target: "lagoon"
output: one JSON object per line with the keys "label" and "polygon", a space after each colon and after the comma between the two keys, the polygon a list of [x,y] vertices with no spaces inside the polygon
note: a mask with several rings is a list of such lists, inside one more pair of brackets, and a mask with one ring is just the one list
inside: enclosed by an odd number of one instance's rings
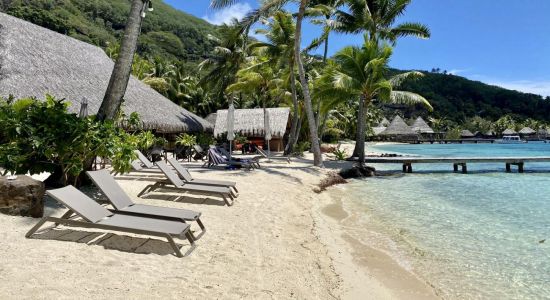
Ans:
{"label": "lagoon", "polygon": [[[458,299],[533,299],[550,298],[550,163],[532,163],[526,165],[526,174],[504,173],[504,164],[474,164],[469,167],[470,174],[452,173],[452,168],[447,164],[417,165],[413,174],[401,174],[400,166],[394,164],[374,165],[378,170],[385,170],[386,176],[354,181],[331,191],[333,197],[341,200],[346,210],[355,212],[359,216],[351,228],[369,229],[352,232],[353,236],[365,243],[382,249],[435,288],[438,294],[445,298]],[[394,144],[368,145],[369,151],[437,157],[454,156],[549,156],[550,144],[540,143],[523,144],[426,144],[422,145]]]}

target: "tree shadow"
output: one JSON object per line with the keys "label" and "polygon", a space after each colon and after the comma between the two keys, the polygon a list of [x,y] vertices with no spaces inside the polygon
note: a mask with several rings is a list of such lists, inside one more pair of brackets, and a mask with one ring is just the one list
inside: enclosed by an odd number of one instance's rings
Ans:
{"label": "tree shadow", "polygon": [[175,202],[193,204],[209,205],[216,206],[225,206],[225,202],[221,199],[203,198],[190,197],[182,195],[165,194],[151,193],[146,194],[140,197],[146,199],[161,200]]}

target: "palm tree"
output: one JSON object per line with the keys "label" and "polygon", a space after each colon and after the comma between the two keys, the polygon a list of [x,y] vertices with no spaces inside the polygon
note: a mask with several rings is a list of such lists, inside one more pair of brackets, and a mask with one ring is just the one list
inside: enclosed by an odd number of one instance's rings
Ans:
{"label": "palm tree", "polygon": [[[338,25],[335,29],[338,31],[348,33],[361,33],[366,32],[370,41],[387,40],[395,44],[398,38],[408,36],[413,36],[421,38],[430,38],[430,33],[429,28],[419,23],[411,22],[407,22],[395,25],[397,18],[403,15],[407,7],[413,0],[345,0],[347,9],[339,10],[335,13]],[[364,126],[358,126],[357,139],[364,139]],[[352,156],[358,156],[360,153],[360,147],[365,147],[357,143]],[[358,116],[358,122],[364,120],[364,116]],[[363,107],[359,106],[358,114],[362,111]]]}
{"label": "palm tree", "polygon": [[102,121],[108,119],[114,119],[121,105],[128,83],[132,69],[132,63],[137,46],[137,42],[141,26],[143,19],[142,14],[149,3],[149,0],[132,0],[129,17],[125,29],[124,34],[118,55],[105,95],[98,112],[97,119]]}
{"label": "palm tree", "polygon": [[368,40],[368,36],[365,36],[365,43],[361,48],[349,46],[342,49],[334,56],[334,63],[331,63],[319,81],[318,97],[332,98],[337,104],[338,100],[342,102],[354,98],[359,100],[357,130],[363,134],[357,137],[356,146],[359,150],[359,163],[364,164],[365,126],[366,108],[374,102],[402,104],[412,105],[421,104],[431,110],[432,108],[428,101],[420,95],[413,93],[393,90],[405,80],[422,76],[420,72],[409,72],[397,75],[389,79],[385,77],[388,71],[388,62],[392,53],[392,49],[389,45],[379,46],[377,42]]}
{"label": "palm tree", "polygon": [[256,30],[256,34],[263,34],[267,41],[265,42],[254,42],[249,45],[250,49],[259,48],[264,49],[265,54],[273,58],[276,65],[281,69],[287,70],[290,86],[293,108],[293,112],[290,132],[288,142],[285,148],[285,154],[291,154],[298,138],[298,125],[300,120],[299,107],[296,83],[295,63],[294,54],[295,25],[291,14],[281,10],[274,13],[273,20],[268,23],[266,29],[262,29]]}
{"label": "palm tree", "polygon": [[[310,132],[310,136],[314,158],[314,166],[323,167],[322,157],[318,140],[318,134],[312,107],[311,98],[303,64],[301,54],[301,30],[306,8],[310,0],[300,0],[299,8],[296,21],[295,39],[294,48],[294,54],[295,62],[297,66],[303,94],[306,113]],[[247,15],[241,22],[241,32],[246,31],[256,22],[261,18],[268,16],[278,10],[291,0],[267,0],[262,2],[261,6]],[[238,0],[211,0],[211,7],[218,8],[229,6],[238,2]]]}
{"label": "palm tree", "polygon": [[234,20],[230,25],[224,24],[220,26],[217,33],[219,37],[209,36],[209,38],[218,44],[214,49],[214,56],[203,61],[199,65],[200,70],[206,69],[208,72],[203,78],[202,76],[200,83],[206,87],[216,91],[220,100],[225,98],[225,91],[227,87],[235,82],[237,73],[245,62],[247,57],[246,48],[246,40],[241,33],[240,28],[237,24],[237,20]]}

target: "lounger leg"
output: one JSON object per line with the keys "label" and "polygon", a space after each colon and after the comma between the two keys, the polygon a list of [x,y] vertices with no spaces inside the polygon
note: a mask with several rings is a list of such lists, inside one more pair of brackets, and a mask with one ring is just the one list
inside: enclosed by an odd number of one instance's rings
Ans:
{"label": "lounger leg", "polygon": [[28,238],[32,236],[42,225],[50,219],[50,217],[44,217],[33,227],[26,233],[25,237]]}
{"label": "lounger leg", "polygon": [[234,192],[239,193],[238,188],[237,190],[236,186],[232,186],[232,188],[236,191]]}
{"label": "lounger leg", "polygon": [[180,250],[179,248],[174,241],[171,235],[167,234],[166,237],[169,243],[173,249],[176,254],[177,257],[183,257],[183,255]]}
{"label": "lounger leg", "polygon": [[[227,198],[225,194],[221,194],[221,196],[226,204],[228,205],[226,206],[232,206],[233,203],[230,203],[227,199]],[[228,195],[226,195],[230,197],[232,196]]]}
{"label": "lounger leg", "polygon": [[205,227],[200,219],[197,219],[196,221],[198,226],[201,228],[201,232],[197,235],[196,235],[194,239],[197,240],[201,238],[204,234],[206,231]]}
{"label": "lounger leg", "polygon": [[190,242],[190,246],[189,250],[185,253],[185,256],[187,256],[192,252],[193,252],[196,247],[195,240],[195,239],[192,235],[190,231],[187,231],[186,236],[189,242]]}
{"label": "lounger leg", "polygon": [[[66,213],[61,216],[61,219],[68,219],[73,215],[73,211],[72,210],[68,210]],[[59,223],[54,223],[56,227],[57,225],[58,227]]]}
{"label": "lounger leg", "polygon": [[230,188],[230,192],[232,196],[236,198],[237,196],[238,198],[238,193],[234,191]]}

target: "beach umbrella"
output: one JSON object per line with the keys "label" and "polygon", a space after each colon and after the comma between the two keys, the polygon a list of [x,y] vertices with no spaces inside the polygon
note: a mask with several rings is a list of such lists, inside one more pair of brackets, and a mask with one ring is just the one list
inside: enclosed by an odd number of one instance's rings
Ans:
{"label": "beach umbrella", "polygon": [[227,159],[231,160],[232,149],[232,145],[234,138],[235,140],[234,127],[234,111],[235,109],[233,103],[231,103],[228,109],[227,118],[227,139],[229,142],[229,148],[230,146],[229,153],[230,157]]}
{"label": "beach umbrella", "polygon": [[84,97],[82,100],[80,109],[79,116],[81,118],[86,118],[88,115],[88,102],[87,98]]}
{"label": "beach umbrella", "polygon": [[265,140],[267,141],[268,149],[268,162],[270,158],[270,141],[272,138],[270,124],[270,120],[269,111],[266,109],[264,109],[264,122]]}

